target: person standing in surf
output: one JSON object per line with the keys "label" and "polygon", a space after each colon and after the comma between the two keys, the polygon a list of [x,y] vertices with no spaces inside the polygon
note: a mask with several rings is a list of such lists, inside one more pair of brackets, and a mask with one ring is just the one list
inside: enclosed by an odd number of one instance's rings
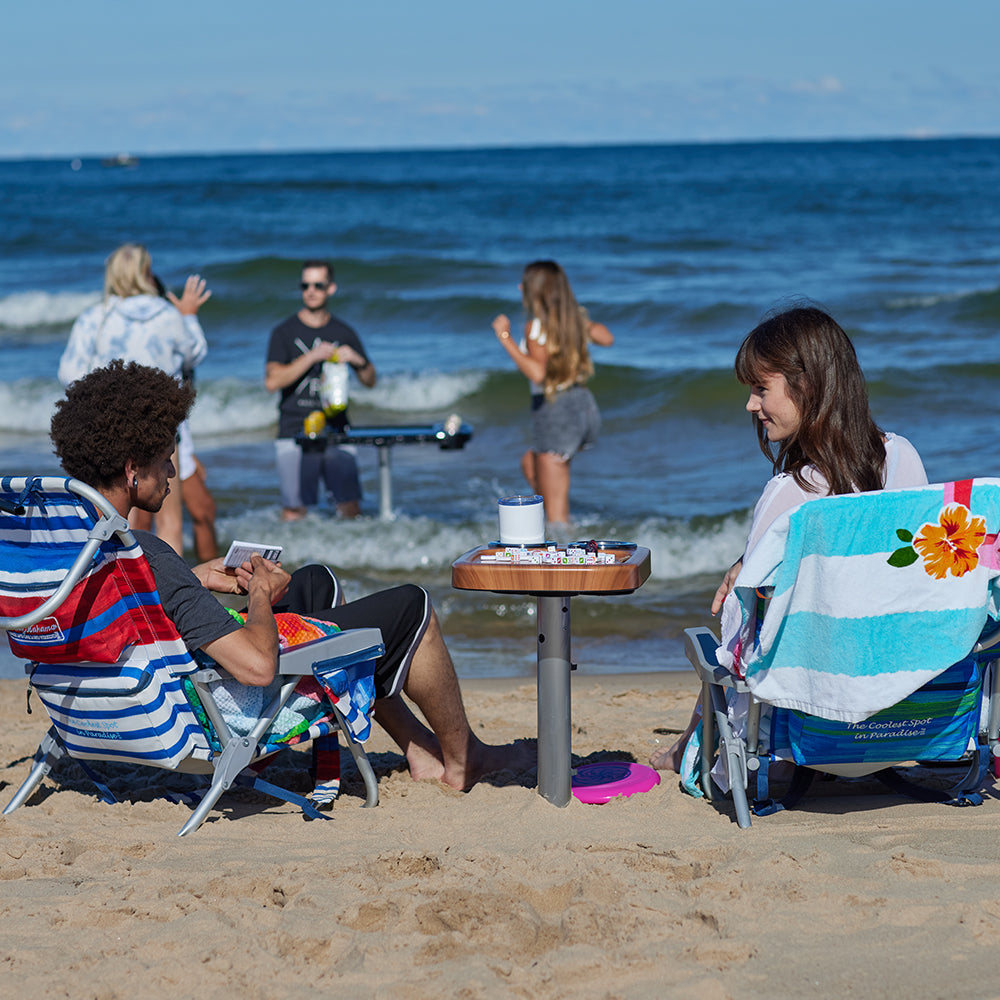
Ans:
{"label": "person standing in surf", "polygon": [[[64,387],[116,359],[157,367],[181,381],[184,370],[193,370],[207,354],[207,342],[196,315],[199,309],[211,296],[204,279],[196,274],[188,276],[180,298],[162,288],[153,273],[149,251],[140,244],[127,243],[118,247],[105,261],[104,299],[86,310],[76,319],[58,368],[58,378]],[[138,509],[133,515],[132,526],[147,531],[154,522],[157,534],[179,554],[183,554],[182,484],[166,498],[155,517]],[[182,483],[187,482],[196,491],[202,480],[193,480],[198,471],[187,419],[179,427],[179,442],[173,458]],[[191,513],[195,519],[195,541],[199,554],[214,555],[214,507]],[[211,513],[212,525],[210,545],[199,525]]]}
{"label": "person standing in surf", "polygon": [[[322,364],[334,358],[350,366],[364,386],[373,387],[376,382],[376,368],[367,356],[358,333],[328,312],[327,303],[337,290],[332,267],[327,261],[310,261],[303,263],[300,284],[303,308],[272,331],[266,360],[265,385],[268,392],[280,391],[278,437],[276,441],[276,457],[280,483],[283,521],[298,520],[305,516],[309,497],[304,497],[302,477],[303,451],[294,438],[303,432],[304,419],[313,411],[323,409],[320,394]],[[355,455],[349,448],[329,446],[322,452],[322,470],[327,487],[336,502],[338,514],[352,519],[360,514],[361,490]],[[348,423],[346,409],[326,424],[331,430],[342,430]]]}
{"label": "person standing in surf", "polygon": [[532,447],[522,455],[521,469],[530,487],[543,497],[546,518],[550,525],[569,525],[570,462],[576,453],[595,444],[601,423],[596,402],[586,383],[594,371],[588,344],[610,346],[615,339],[607,327],[593,321],[577,302],[565,272],[554,260],[538,260],[526,266],[519,288],[527,317],[523,340],[519,345],[512,336],[510,319],[502,313],[495,318],[492,325],[497,338],[532,387]]}

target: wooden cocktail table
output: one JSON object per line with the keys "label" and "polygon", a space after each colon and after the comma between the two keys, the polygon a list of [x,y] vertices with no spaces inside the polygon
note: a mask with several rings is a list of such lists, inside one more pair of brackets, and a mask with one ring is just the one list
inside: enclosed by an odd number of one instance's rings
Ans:
{"label": "wooden cocktail table", "polygon": [[454,588],[535,596],[537,600],[537,702],[538,724],[538,793],[557,806],[567,806],[571,796],[571,700],[570,696],[571,650],[570,597],[580,595],[607,595],[632,593],[644,583],[650,572],[650,551],[646,548],[622,544],[600,543],[602,552],[614,555],[614,564],[578,565],[529,564],[522,562],[499,563],[492,560],[505,549],[497,544],[481,545],[463,554],[452,564],[452,583]]}

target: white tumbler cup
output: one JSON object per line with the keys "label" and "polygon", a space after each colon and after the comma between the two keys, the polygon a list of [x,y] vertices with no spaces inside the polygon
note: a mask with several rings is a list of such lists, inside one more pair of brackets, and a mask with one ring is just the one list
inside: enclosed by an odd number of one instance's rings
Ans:
{"label": "white tumbler cup", "polygon": [[539,495],[515,495],[501,498],[498,503],[500,542],[505,545],[539,544],[545,542],[545,524],[543,498]]}

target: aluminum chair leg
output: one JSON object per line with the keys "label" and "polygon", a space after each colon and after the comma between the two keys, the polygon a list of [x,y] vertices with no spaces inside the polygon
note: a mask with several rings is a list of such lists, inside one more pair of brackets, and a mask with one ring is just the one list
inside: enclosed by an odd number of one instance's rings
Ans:
{"label": "aluminum chair leg", "polygon": [[713,789],[711,775],[713,764],[715,741],[714,716],[712,701],[711,685],[707,681],[703,681],[701,698],[702,712],[701,767],[701,785],[707,802],[713,801]]}
{"label": "aluminum chair leg", "polygon": [[363,779],[366,790],[366,799],[363,807],[375,807],[379,801],[379,794],[378,783],[363,747],[352,739],[349,728],[340,710],[334,704],[333,709],[341,729],[346,739],[348,748]]}
{"label": "aluminum chair leg", "polygon": [[67,753],[56,737],[54,728],[51,728],[41,742],[35,756],[35,762],[28,776],[18,789],[14,796],[3,810],[4,815],[11,813],[22,805],[27,800],[51,769],[54,763]]}
{"label": "aluminum chair leg", "polygon": [[179,838],[185,836],[199,827],[223,793],[231,787],[236,778],[253,759],[256,745],[249,737],[234,737],[229,741],[216,764],[210,787],[188,820],[178,833]]}

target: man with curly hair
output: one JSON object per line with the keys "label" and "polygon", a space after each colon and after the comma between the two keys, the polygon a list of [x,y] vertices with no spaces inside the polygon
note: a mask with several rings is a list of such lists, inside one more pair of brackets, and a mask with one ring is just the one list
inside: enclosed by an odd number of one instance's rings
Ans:
{"label": "man with curly hair", "polygon": [[[454,668],[428,595],[421,587],[405,585],[340,604],[338,580],[327,567],[307,566],[290,575],[279,565],[255,555],[238,569],[227,569],[220,557],[190,568],[171,547],[147,531],[134,532],[151,567],[163,608],[190,650],[202,649],[241,684],[263,687],[274,681],[279,647],[274,607],[322,618],[345,628],[378,627],[387,651],[375,665],[375,718],[404,752],[413,779],[436,779],[454,788],[468,788],[486,774],[512,764],[512,748],[483,744],[470,730]],[[70,384],[51,421],[51,438],[65,472],[100,491],[124,518],[134,508],[155,513],[167,495],[175,472],[171,458],[179,424],[187,417],[195,393],[159,369],[116,361]],[[238,623],[210,592],[247,595],[246,623]],[[430,727],[425,726],[408,707],[403,692],[418,706]]]}

